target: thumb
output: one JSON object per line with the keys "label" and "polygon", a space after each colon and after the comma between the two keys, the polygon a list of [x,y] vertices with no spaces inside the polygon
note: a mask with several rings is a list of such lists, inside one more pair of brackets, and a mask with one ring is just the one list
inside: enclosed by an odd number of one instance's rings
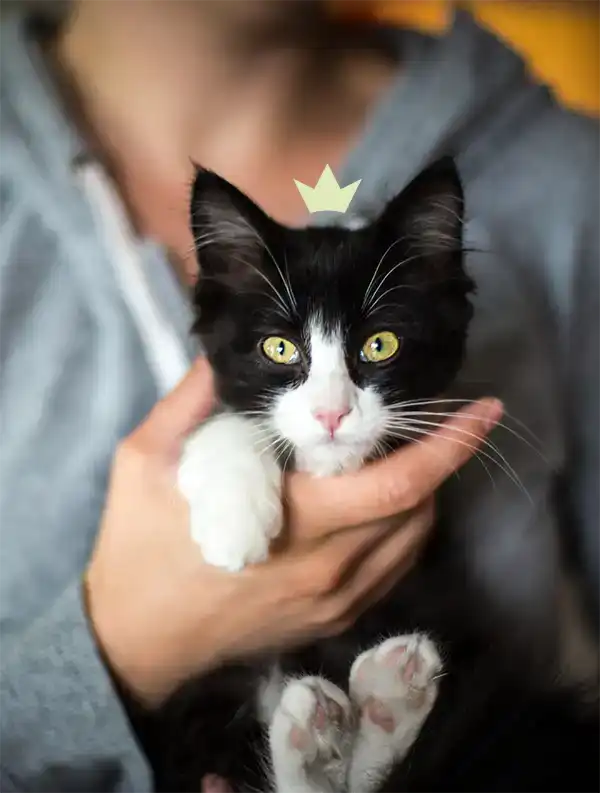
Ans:
{"label": "thumb", "polygon": [[183,379],[174,390],[156,404],[148,416],[135,432],[136,440],[156,453],[169,455],[178,453],[180,446],[188,435],[204,420],[210,415],[215,402],[213,375],[208,361],[204,358],[198,358]]}

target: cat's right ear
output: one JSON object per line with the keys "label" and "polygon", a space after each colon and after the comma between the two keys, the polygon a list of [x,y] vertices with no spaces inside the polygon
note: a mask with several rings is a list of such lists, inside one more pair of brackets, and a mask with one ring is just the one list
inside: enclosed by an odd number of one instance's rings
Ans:
{"label": "cat's right ear", "polygon": [[192,189],[190,212],[190,223],[201,277],[213,279],[234,288],[243,288],[244,284],[255,279],[267,252],[268,239],[272,236],[277,224],[266,215],[256,204],[237,188],[214,172],[195,165],[196,172]]}

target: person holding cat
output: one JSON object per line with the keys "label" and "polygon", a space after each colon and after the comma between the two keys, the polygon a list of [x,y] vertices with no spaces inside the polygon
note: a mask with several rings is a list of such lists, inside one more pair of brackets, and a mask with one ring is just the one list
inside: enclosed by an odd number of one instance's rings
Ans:
{"label": "person holding cat", "polygon": [[[487,501],[478,471],[467,465],[444,505],[449,517],[472,542],[482,580],[481,601],[502,619],[518,613],[524,636],[557,653],[575,679],[587,676],[556,639],[573,614],[553,587],[562,576],[556,537],[567,524],[592,595],[598,584],[597,458],[597,365],[597,123],[560,108],[544,88],[533,83],[516,55],[461,13],[442,38],[377,28],[359,32],[331,21],[322,2],[167,0],[88,0],[69,4],[57,21],[24,5],[2,21],[1,197],[3,242],[0,263],[3,437],[1,589],[2,628],[1,781],[2,790],[152,790],[152,772],[136,731],[134,700],[143,708],[158,706],[181,682],[230,661],[340,632],[397,583],[418,556],[431,528],[435,492],[476,450],[450,441],[451,429],[399,451],[360,472],[322,481],[294,473],[287,482],[288,523],[283,543],[267,562],[234,575],[204,564],[189,536],[187,507],[175,489],[175,469],[184,440],[213,407],[212,374],[199,353],[189,333],[192,317],[185,289],[198,278],[188,203],[193,160],[219,173],[252,197],[274,219],[292,227],[332,220],[308,217],[292,179],[314,184],[328,162],[343,184],[363,179],[351,211],[362,218],[374,216],[432,160],[449,152],[459,163],[476,248],[495,251],[471,262],[479,292],[466,384],[483,383],[471,396],[497,396],[540,438],[550,462],[543,470],[519,462],[518,447],[504,448],[533,501],[526,504],[503,480]],[[502,414],[500,402],[479,400],[449,420],[479,445]],[[509,527],[531,540],[526,548],[498,543]],[[561,510],[556,505],[556,479],[561,484]]]}

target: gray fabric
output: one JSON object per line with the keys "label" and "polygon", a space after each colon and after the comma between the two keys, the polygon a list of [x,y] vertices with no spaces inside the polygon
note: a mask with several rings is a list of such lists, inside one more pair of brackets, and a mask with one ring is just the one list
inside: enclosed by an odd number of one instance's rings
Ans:
{"label": "gray fabric", "polygon": [[[1,87],[0,388],[1,456],[0,485],[0,613],[2,634],[1,729],[2,790],[49,790],[150,791],[150,773],[89,634],[79,594],[79,579],[94,542],[106,488],[108,465],[116,443],[146,414],[158,395],[139,336],[113,279],[108,249],[71,167],[82,147],[62,115],[35,48],[25,41],[21,22],[3,19],[0,46]],[[364,136],[339,177],[343,184],[362,178],[352,210],[361,216],[375,212],[429,160],[443,153],[456,154],[466,186],[469,242],[491,253],[470,255],[468,262],[479,288],[468,364],[456,391],[461,397],[486,391],[504,397],[509,411],[540,437],[547,463],[501,430],[494,438],[525,484],[530,500],[496,470],[492,489],[481,466],[472,464],[447,491],[448,514],[457,530],[470,537],[485,591],[502,591],[507,609],[529,610],[532,626],[540,615],[531,589],[553,596],[552,561],[560,516],[554,498],[555,472],[568,472],[561,503],[565,531],[579,541],[592,592],[597,595],[598,573],[598,124],[559,108],[545,89],[532,83],[517,57],[461,13],[449,35],[440,40],[407,33],[394,34],[405,59],[397,81],[373,115]],[[183,342],[190,313],[182,295],[176,291],[164,256],[154,246],[139,244],[156,296]]]}

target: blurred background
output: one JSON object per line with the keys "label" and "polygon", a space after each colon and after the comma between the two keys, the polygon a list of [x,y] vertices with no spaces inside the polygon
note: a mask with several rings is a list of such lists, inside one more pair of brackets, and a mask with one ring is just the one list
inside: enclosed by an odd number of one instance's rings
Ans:
{"label": "blurred background", "polygon": [[566,0],[551,2],[540,0],[466,0],[454,3],[450,0],[330,0],[334,13],[357,20],[373,18],[424,29],[430,32],[441,32],[449,22],[452,6],[456,5],[466,8],[480,21],[509,43],[526,58],[535,74],[552,87],[561,100],[578,110],[600,116],[600,3],[595,0]]}
{"label": "blurred background", "polygon": [[[374,19],[400,25],[419,28],[431,33],[442,32],[449,23],[453,6],[465,8],[481,22],[505,40],[525,58],[533,72],[551,87],[562,101],[574,108],[594,116],[600,116],[600,0],[557,0],[550,2],[543,0],[329,0],[332,13],[356,21]],[[52,5],[61,6],[61,0],[0,0],[0,9],[28,2],[48,9]]]}

